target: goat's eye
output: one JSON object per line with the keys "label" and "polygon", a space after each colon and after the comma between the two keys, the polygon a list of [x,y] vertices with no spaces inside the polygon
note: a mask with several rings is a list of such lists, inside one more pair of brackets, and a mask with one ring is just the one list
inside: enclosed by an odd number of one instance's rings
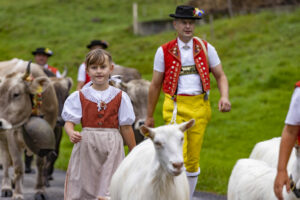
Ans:
{"label": "goat's eye", "polygon": [[157,141],[153,143],[158,147],[163,147],[162,143]]}

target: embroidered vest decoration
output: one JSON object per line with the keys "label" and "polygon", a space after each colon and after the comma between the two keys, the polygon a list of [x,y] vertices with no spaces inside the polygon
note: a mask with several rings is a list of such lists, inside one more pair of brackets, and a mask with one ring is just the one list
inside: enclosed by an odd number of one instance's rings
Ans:
{"label": "embroidered vest decoration", "polygon": [[[164,92],[172,96],[176,93],[178,82],[179,77],[182,67],[180,57],[180,52],[178,47],[177,38],[161,46],[162,47],[164,54],[165,70],[164,74],[163,89]],[[207,92],[210,88],[209,67],[207,64],[206,56],[199,41],[193,38],[193,53],[196,69],[201,79],[203,92]],[[207,42],[203,41],[203,42],[207,50]]]}
{"label": "embroidered vest decoration", "polygon": [[[110,102],[106,104],[102,101],[98,106],[98,104],[89,100],[85,98],[82,92],[80,90],[79,95],[80,93],[80,98],[82,109],[82,120],[81,118],[82,127],[101,128],[119,128],[118,112],[121,104],[122,95],[122,91],[119,92]],[[100,107],[102,109],[99,109],[99,105]]]}

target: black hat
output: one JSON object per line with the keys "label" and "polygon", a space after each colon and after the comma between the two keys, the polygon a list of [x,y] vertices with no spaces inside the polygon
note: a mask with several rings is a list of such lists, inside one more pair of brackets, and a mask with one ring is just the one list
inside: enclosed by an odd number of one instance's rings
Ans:
{"label": "black hat", "polygon": [[90,44],[87,45],[87,48],[91,49],[92,47],[98,45],[103,46],[103,49],[106,49],[108,47],[108,43],[106,41],[100,40],[92,40]]}
{"label": "black hat", "polygon": [[53,55],[53,52],[48,48],[47,48],[42,47],[38,48],[34,51],[32,53],[33,55],[40,54],[44,54],[48,56],[49,57]]}
{"label": "black hat", "polygon": [[204,14],[204,11],[197,8],[192,7],[194,6],[181,5],[179,6],[177,6],[175,13],[176,14],[170,14],[169,16],[174,18],[189,19],[193,19],[198,20],[196,19],[201,19],[203,14]]}

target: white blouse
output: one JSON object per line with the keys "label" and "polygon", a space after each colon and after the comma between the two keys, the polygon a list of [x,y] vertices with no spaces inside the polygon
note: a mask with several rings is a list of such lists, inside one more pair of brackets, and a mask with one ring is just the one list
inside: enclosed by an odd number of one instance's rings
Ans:
{"label": "white blouse", "polygon": [[[82,110],[80,98],[79,91],[75,91],[68,97],[64,104],[62,114],[62,118],[66,121],[70,121],[78,125],[81,121],[82,115]],[[104,101],[107,105],[120,91],[120,89],[111,86],[107,89],[103,91],[99,91],[94,89],[90,86],[84,87],[81,91],[87,100],[97,103]],[[125,125],[132,125],[135,120],[135,116],[132,104],[130,99],[126,92],[122,91],[122,96],[121,103],[119,108],[118,117],[120,126]]]}

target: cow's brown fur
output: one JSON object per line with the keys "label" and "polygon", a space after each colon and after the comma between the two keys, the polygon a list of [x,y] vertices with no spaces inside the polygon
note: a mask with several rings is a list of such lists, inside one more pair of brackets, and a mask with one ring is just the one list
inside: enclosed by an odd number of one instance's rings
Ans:
{"label": "cow's brown fur", "polygon": [[[13,126],[19,125],[24,122],[30,117],[32,105],[30,98],[30,93],[34,92],[38,85],[42,85],[44,90],[42,93],[42,104],[40,107],[40,112],[52,128],[55,128],[58,110],[56,95],[53,87],[50,83],[50,81],[45,75],[43,71],[35,64],[31,64],[31,73],[34,79],[31,83],[22,79],[28,62],[14,59],[12,61],[0,62],[0,76],[2,79],[0,86],[0,121],[3,120],[8,122]],[[14,169],[14,174],[15,189],[13,193],[13,199],[23,199],[22,188],[23,167],[21,158],[25,144],[22,135],[22,127],[17,127],[7,130],[0,130],[0,146],[2,153],[1,155],[3,167],[2,192],[11,191],[11,183],[8,172],[9,166],[13,165]],[[37,157],[37,166],[38,170],[36,187],[37,193],[44,193],[43,167],[44,163],[44,158]]]}

